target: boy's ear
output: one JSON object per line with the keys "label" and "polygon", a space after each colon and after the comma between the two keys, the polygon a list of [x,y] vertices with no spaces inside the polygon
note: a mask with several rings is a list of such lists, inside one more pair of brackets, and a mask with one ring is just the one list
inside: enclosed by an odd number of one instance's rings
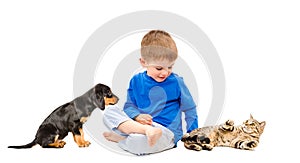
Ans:
{"label": "boy's ear", "polygon": [[139,59],[141,65],[143,66],[141,67],[146,67],[146,63],[144,59],[142,58]]}

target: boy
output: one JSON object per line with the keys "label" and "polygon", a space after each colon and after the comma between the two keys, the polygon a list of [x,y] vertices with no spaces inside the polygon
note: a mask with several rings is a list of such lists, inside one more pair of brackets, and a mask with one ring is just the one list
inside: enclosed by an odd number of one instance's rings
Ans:
{"label": "boy", "polygon": [[127,100],[122,111],[115,107],[108,107],[104,114],[104,123],[115,132],[104,132],[103,134],[106,139],[111,141],[118,142],[120,147],[125,150],[138,155],[154,153],[169,149],[175,147],[177,143],[183,135],[181,115],[183,111],[185,114],[186,127],[188,132],[198,127],[198,118],[196,110],[196,106],[182,78],[172,72],[172,68],[178,56],[177,48],[175,42],[167,32],[159,30],[152,30],[143,37],[141,44],[141,53],[140,64],[147,70],[135,75],[130,81],[129,87],[127,91]]}

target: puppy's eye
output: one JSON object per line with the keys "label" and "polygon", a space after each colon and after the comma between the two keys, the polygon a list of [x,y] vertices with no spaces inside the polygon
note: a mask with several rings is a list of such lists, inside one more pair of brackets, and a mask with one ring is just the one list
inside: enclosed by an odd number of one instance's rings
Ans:
{"label": "puppy's eye", "polygon": [[111,98],[112,97],[112,93],[110,92],[108,92],[106,96],[109,98]]}

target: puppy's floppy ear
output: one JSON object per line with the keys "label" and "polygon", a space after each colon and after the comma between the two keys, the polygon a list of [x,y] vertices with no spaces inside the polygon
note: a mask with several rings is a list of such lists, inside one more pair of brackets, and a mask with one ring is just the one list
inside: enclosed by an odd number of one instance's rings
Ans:
{"label": "puppy's floppy ear", "polygon": [[97,107],[101,109],[102,110],[106,109],[105,108],[104,94],[103,93],[102,84],[97,84],[95,87],[94,92],[96,97],[96,101]]}
{"label": "puppy's floppy ear", "polygon": [[98,107],[102,110],[106,109],[105,108],[105,102],[103,96],[99,96],[99,99],[96,100],[99,100],[99,104]]}

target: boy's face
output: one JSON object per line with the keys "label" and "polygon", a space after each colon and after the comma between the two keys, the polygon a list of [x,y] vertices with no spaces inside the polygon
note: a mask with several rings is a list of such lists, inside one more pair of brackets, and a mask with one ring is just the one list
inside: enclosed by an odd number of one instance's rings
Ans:
{"label": "boy's face", "polygon": [[170,75],[172,73],[172,69],[174,64],[174,62],[163,61],[159,61],[148,63],[142,59],[140,59],[140,61],[141,65],[147,69],[147,75],[154,79],[157,82],[162,82],[166,80]]}

